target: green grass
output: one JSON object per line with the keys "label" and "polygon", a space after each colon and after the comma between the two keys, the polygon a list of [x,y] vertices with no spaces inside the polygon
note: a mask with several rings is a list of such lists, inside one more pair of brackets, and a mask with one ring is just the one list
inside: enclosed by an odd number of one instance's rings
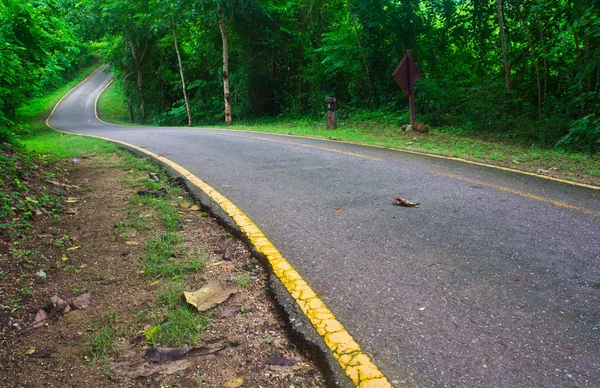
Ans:
{"label": "green grass", "polygon": [[104,120],[112,123],[123,124],[131,124],[129,120],[129,113],[127,107],[127,100],[124,96],[124,92],[119,83],[113,82],[101,95],[98,102],[98,115]]}
{"label": "green grass", "polygon": [[338,130],[326,130],[323,123],[310,120],[296,120],[258,123],[254,125],[234,125],[230,128],[235,129],[332,139],[349,142],[458,158],[466,160],[501,166],[537,173],[539,169],[558,168],[554,173],[557,177],[575,181],[600,185],[600,156],[581,153],[570,152],[556,148],[546,149],[520,144],[509,139],[482,134],[463,134],[460,129],[448,127],[444,128],[432,128],[428,134],[402,131],[399,126],[379,121],[351,121],[341,122]]}
{"label": "green grass", "polygon": [[88,340],[86,344],[87,353],[86,358],[90,360],[93,363],[103,360],[118,353],[119,349],[115,341],[122,330],[117,323],[117,318],[116,313],[112,312],[102,317],[99,327],[92,327],[88,329]]}

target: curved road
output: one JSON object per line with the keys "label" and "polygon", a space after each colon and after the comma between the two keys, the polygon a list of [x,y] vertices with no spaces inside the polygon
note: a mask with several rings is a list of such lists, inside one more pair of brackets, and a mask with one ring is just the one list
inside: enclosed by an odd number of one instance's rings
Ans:
{"label": "curved road", "polygon": [[[166,157],[188,169],[231,200],[254,221],[322,299],[393,385],[424,386],[599,386],[600,377],[600,191],[487,167],[384,149],[294,137],[225,130],[112,126],[98,121],[94,115],[94,99],[111,78],[100,70],[62,101],[50,119],[51,125],[64,131],[95,135],[128,142]],[[419,208],[404,208],[393,205],[394,195],[420,203]]]}

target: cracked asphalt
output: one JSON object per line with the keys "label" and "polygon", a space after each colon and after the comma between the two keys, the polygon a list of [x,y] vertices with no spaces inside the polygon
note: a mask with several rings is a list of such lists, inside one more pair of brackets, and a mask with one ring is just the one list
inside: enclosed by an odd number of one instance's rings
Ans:
{"label": "cracked asphalt", "polygon": [[[330,141],[249,132],[194,128],[162,128],[116,126],[99,122],[94,115],[95,98],[111,77],[100,70],[62,101],[50,119],[50,125],[64,131],[105,137],[137,145],[178,163],[222,193],[250,217],[321,298],[392,384],[402,386],[565,386],[600,387],[600,191],[506,171],[449,160]],[[416,208],[405,208],[394,205],[395,195],[421,204]]]}

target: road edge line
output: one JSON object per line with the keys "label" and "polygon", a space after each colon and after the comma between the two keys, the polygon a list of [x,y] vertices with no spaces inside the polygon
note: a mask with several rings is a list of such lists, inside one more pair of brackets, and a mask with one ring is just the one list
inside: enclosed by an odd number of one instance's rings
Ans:
{"label": "road edge line", "polygon": [[[213,128],[197,127],[186,127],[190,129],[227,131],[249,133],[254,133],[279,136],[322,141],[333,143],[353,145],[389,150],[404,153],[429,157],[454,161],[474,165],[501,170],[518,174],[526,175],[547,180],[595,190],[600,190],[600,186],[589,184],[538,174],[532,172],[506,167],[494,165],[482,162],[472,161],[466,159],[450,156],[440,155],[429,153],[398,148],[382,146],[342,140],[334,140],[312,136],[304,136],[300,135],[248,130],[217,127]],[[110,81],[97,96],[94,111],[97,120],[108,125],[124,127],[129,127],[129,125],[117,124],[104,121],[97,115],[97,102],[100,96],[111,84],[113,80]],[[163,127],[166,128],[181,128],[179,127]]]}
{"label": "road edge line", "polygon": [[46,120],[46,125],[57,132],[77,136],[94,138],[116,143],[146,155],[171,168],[200,190],[230,217],[258,253],[265,257],[271,268],[272,273],[279,279],[305,316],[311,323],[345,373],[357,387],[365,388],[378,387],[392,387],[384,375],[365,353],[308,284],[263,233],[258,226],[235,205],[223,195],[182,166],[158,154],[128,143],[99,136],[78,134],[59,130],[49,124],[49,120],[59,104],[69,94],[99,70],[99,67],[83,81],[70,90],[56,105]]}
{"label": "road edge line", "polygon": [[85,82],[95,74],[102,69],[108,65],[104,64],[103,64],[98,67],[90,74],[84,79],[72,88],[66,93],[62,96],[60,100],[56,103],[52,110],[49,114],[44,122],[45,125],[50,128],[56,131],[61,132],[62,132],[53,127],[49,124],[49,121],[51,117],[54,113],[57,108],[63,100],[77,88]]}

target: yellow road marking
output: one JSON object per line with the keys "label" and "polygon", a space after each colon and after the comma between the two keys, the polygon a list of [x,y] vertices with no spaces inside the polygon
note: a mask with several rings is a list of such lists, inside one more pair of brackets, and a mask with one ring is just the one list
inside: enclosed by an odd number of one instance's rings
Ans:
{"label": "yellow road marking", "polygon": [[79,136],[96,138],[120,144],[145,154],[169,166],[201,190],[224,210],[234,221],[256,249],[265,256],[272,268],[274,273],[280,280],[322,338],[348,377],[359,387],[364,388],[371,387],[391,388],[392,386],[366,354],[362,352],[360,347],[324,303],[263,233],[242,211],[224,196],[183,167],[164,157],[152,152],[128,143],[99,136],[75,134],[58,130],[48,123],[53,111],[45,122],[49,127],[59,132]]}
{"label": "yellow road marking", "polygon": [[561,201],[554,200],[544,197],[528,193],[514,189],[481,181],[478,180],[432,170],[428,170],[432,173],[467,182],[511,193],[517,195],[536,200],[543,202],[550,203],[557,206],[572,210],[583,212],[584,214],[591,215],[600,216],[600,213],[596,212],[592,210],[571,205]]}
{"label": "yellow road marking", "polygon": [[348,151],[344,151],[332,148],[324,147],[302,143],[293,142],[261,137],[253,136],[245,136],[228,133],[226,133],[225,136],[237,137],[249,139],[255,139],[270,142],[291,145],[299,146],[301,147],[317,149],[330,152],[342,154],[356,157],[366,159],[377,161],[384,161],[382,159]]}

